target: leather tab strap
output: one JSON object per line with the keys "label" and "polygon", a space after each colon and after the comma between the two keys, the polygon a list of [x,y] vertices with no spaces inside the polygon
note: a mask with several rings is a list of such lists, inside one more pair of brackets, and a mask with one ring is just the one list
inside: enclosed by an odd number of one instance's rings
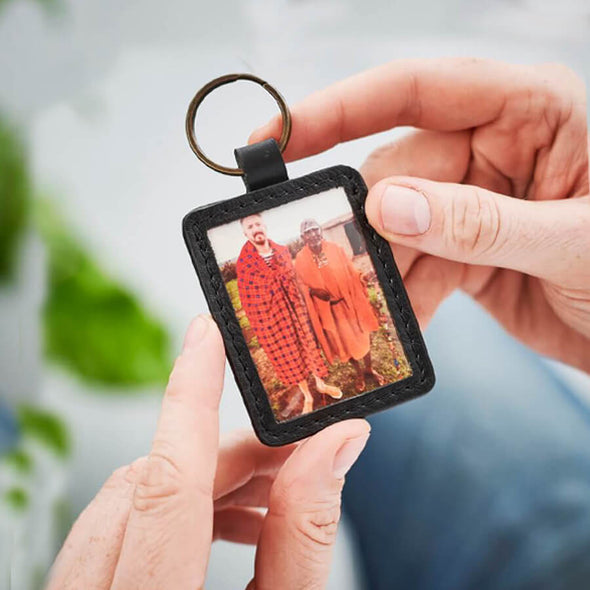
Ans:
{"label": "leather tab strap", "polygon": [[252,191],[285,181],[288,179],[286,167],[276,140],[271,138],[254,144],[235,149],[234,153],[238,167],[244,171],[242,177],[248,191]]}

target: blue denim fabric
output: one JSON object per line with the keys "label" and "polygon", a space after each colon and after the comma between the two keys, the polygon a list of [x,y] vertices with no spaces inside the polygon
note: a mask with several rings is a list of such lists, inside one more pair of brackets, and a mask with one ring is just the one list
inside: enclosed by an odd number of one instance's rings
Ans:
{"label": "blue denim fabric", "polygon": [[348,475],[344,493],[344,509],[354,533],[367,588],[417,590],[508,589],[590,589],[590,408],[584,399],[572,393],[543,360],[513,340],[487,315],[463,295],[456,295],[446,302],[426,334],[438,381],[435,389],[427,396],[372,417],[372,435],[363,455]]}
{"label": "blue denim fabric", "polygon": [[17,443],[19,436],[19,429],[17,421],[11,409],[0,399],[0,456],[14,447]]}

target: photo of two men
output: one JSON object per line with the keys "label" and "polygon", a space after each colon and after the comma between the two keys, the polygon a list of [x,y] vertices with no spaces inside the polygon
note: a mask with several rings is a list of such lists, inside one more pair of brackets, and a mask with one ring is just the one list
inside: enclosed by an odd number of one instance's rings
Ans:
{"label": "photo of two men", "polygon": [[[233,307],[277,420],[290,419],[410,376],[411,372],[388,310],[363,238],[355,225],[352,212],[343,189],[334,189],[277,208],[248,216],[236,222],[209,231],[210,236]],[[238,256],[226,258],[231,243],[232,255],[239,246]]]}

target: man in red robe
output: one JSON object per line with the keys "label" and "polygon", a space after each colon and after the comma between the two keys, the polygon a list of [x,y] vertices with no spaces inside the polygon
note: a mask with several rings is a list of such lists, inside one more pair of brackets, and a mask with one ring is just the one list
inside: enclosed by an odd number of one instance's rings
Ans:
{"label": "man in red robe", "polygon": [[309,317],[297,283],[290,253],[287,247],[278,244],[267,237],[267,230],[261,215],[257,214],[242,219],[241,224],[247,240],[240,253],[236,266],[238,287],[241,303],[251,327],[272,365],[279,380],[286,386],[297,385],[304,396],[303,414],[313,410],[313,397],[309,389],[308,378],[313,375],[318,391],[337,399],[342,397],[341,390],[325,383],[322,378],[327,375],[327,369],[309,323]]}
{"label": "man in red robe", "polygon": [[370,350],[371,340],[371,333],[379,329],[379,323],[368,297],[359,273],[342,247],[323,238],[321,227],[314,219],[308,219],[301,223],[301,236],[305,244],[296,257],[295,266],[298,279],[303,286],[302,290],[316,336],[322,346],[328,362],[332,363],[335,357],[343,362],[351,362],[357,373],[355,386],[358,392],[364,392],[366,387],[365,377],[372,377],[380,387],[385,384],[385,379],[373,368]]}

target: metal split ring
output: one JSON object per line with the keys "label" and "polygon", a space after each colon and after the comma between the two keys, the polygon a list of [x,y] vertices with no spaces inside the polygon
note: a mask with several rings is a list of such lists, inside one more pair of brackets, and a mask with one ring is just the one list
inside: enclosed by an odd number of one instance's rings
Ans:
{"label": "metal split ring", "polygon": [[282,132],[278,143],[281,153],[286,148],[291,132],[291,115],[285,100],[275,88],[265,81],[251,74],[242,73],[240,74],[230,74],[222,76],[213,80],[201,88],[190,102],[186,116],[185,127],[189,145],[197,157],[207,166],[221,173],[235,176],[244,174],[241,169],[224,166],[217,163],[207,157],[197,142],[194,129],[197,110],[207,95],[221,86],[240,80],[252,81],[263,87],[274,99],[278,105],[282,116]]}

